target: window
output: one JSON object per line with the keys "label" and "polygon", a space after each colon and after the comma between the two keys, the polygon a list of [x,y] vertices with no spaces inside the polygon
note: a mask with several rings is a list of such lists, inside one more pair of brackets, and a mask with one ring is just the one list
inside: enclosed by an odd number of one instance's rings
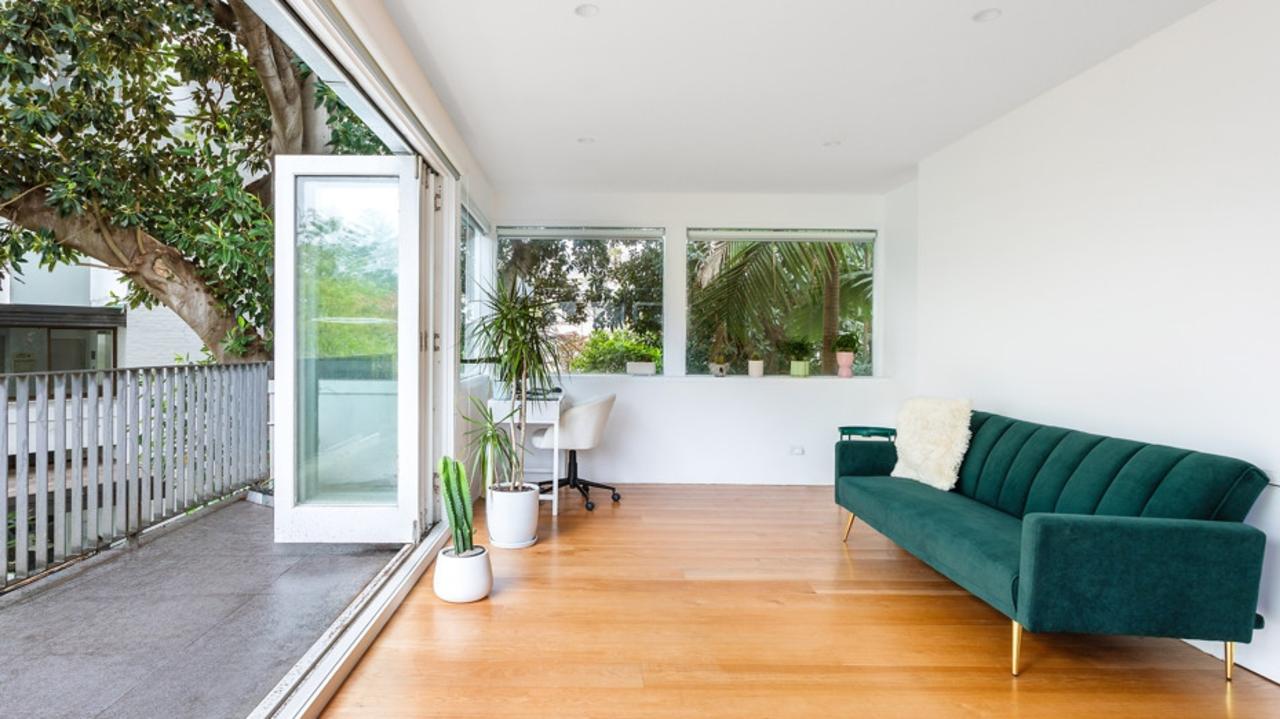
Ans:
{"label": "window", "polygon": [[125,314],[119,308],[0,304],[0,373],[51,372],[113,369],[116,365],[115,347],[117,328],[125,326]]}
{"label": "window", "polygon": [[[0,327],[0,366],[4,373],[58,372],[88,370],[107,370],[115,367],[115,351],[116,329],[89,329],[54,327],[20,327]],[[10,377],[8,381],[9,397],[15,397],[17,392],[17,379]],[[35,384],[30,383],[28,392],[33,399],[36,395]]]}
{"label": "window", "polygon": [[493,286],[496,269],[496,243],[486,232],[480,223],[464,207],[459,225],[460,302],[459,311],[461,315],[459,348],[460,356],[460,374],[463,378],[483,373],[483,363],[478,356],[473,328],[485,313],[485,290]]}
{"label": "window", "polygon": [[114,350],[115,330],[69,329],[49,329],[50,353],[50,370],[55,372],[86,369],[111,369],[114,365]]}
{"label": "window", "polygon": [[729,374],[746,374],[748,359],[763,359],[766,374],[787,374],[792,360],[807,362],[812,374],[837,375],[841,349],[852,348],[855,356],[852,368],[854,375],[872,375],[871,358],[874,230],[728,230],[691,228],[688,233],[687,273],[689,309],[687,371],[691,374],[707,374],[712,363],[728,365]]}
{"label": "window", "polygon": [[520,281],[555,307],[556,322],[555,331],[562,344],[561,369],[579,373],[623,373],[629,360],[655,362],[660,370],[662,358],[663,309],[662,292],[664,230],[657,228],[589,228],[503,227],[498,229],[497,276],[504,281]]}

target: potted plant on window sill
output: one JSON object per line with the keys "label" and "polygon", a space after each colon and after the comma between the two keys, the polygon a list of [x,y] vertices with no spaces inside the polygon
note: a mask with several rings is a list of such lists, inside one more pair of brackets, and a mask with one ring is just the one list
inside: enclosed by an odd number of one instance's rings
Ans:
{"label": "potted plant on window sill", "polygon": [[[480,433],[489,437],[484,455],[493,463],[486,467],[486,522],[492,546],[503,548],[521,548],[535,544],[539,504],[539,487],[524,481],[529,407],[531,397],[547,394],[554,389],[559,375],[557,346],[550,330],[554,317],[552,304],[539,299],[514,280],[486,293],[487,315],[478,322],[476,332],[481,352],[493,365],[497,380],[509,393],[513,403],[512,413],[502,420],[496,420],[486,407],[479,424]],[[507,463],[511,470],[499,482],[495,472],[504,458],[496,443],[498,433],[509,438]],[[502,430],[501,423],[512,423],[514,438]]]}
{"label": "potted plant on window sill", "polygon": [[748,362],[748,374],[750,377],[757,378],[764,376],[764,361],[760,351],[757,349],[751,352]]}
{"label": "potted plant on window sill", "polygon": [[709,372],[713,377],[725,377],[728,373],[729,365],[727,355],[721,350],[717,350],[711,354],[708,364]]}
{"label": "potted plant on window sill", "polygon": [[780,350],[790,361],[790,375],[796,377],[807,377],[810,373],[810,365],[814,351],[814,343],[808,339],[797,338],[784,341],[780,345]]}
{"label": "potted plant on window sill", "polygon": [[492,588],[492,570],[489,556],[485,547],[473,545],[473,511],[470,488],[464,467],[452,458],[443,457],[438,466],[442,492],[442,502],[453,539],[453,546],[442,550],[437,556],[433,579],[433,590],[440,599],[453,603],[464,603],[477,601],[488,596]]}
{"label": "potted plant on window sill", "polygon": [[837,366],[837,376],[847,378],[854,376],[853,367],[860,342],[857,335],[852,333],[846,333],[838,336],[834,344]]}

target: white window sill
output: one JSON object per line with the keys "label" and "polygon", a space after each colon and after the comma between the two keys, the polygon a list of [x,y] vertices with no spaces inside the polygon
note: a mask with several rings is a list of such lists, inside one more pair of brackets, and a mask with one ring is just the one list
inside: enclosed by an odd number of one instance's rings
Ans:
{"label": "white window sill", "polygon": [[888,381],[890,377],[878,375],[845,378],[836,376],[816,375],[801,377],[778,374],[766,375],[762,377],[752,377],[748,375],[731,374],[724,377],[716,377],[709,375],[634,375],[606,373],[564,373],[560,375],[567,381],[578,379],[632,379],[640,381],[681,381],[704,382],[775,382],[779,381],[794,382],[843,382]]}

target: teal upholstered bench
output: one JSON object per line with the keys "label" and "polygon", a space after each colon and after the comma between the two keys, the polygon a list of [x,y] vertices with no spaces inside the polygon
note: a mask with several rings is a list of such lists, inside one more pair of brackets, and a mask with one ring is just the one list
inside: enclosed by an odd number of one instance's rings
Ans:
{"label": "teal upholstered bench", "polygon": [[[1021,631],[1157,636],[1225,642],[1227,680],[1231,678],[1235,642],[1248,642],[1263,620],[1256,614],[1265,540],[1263,532],[1241,522],[1267,483],[1265,475],[1251,464],[1227,457],[1101,436],[976,412],[971,419],[972,435],[955,490],[946,493],[917,482],[889,477],[897,457],[894,442],[842,438],[835,447],[835,500],[850,512],[845,539],[855,516],[1012,620],[1012,674],[1018,675]],[[864,436],[841,428],[842,437]]]}

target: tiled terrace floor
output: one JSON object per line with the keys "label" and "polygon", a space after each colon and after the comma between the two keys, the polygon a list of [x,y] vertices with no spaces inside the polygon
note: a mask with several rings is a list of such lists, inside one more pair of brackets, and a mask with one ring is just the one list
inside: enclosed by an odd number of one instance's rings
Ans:
{"label": "tiled terrace floor", "polygon": [[46,586],[0,599],[0,715],[16,717],[150,717],[215,719],[245,716],[265,696],[395,552],[397,547],[361,545],[276,545],[272,539],[272,509],[240,501],[209,513],[92,566],[40,580]]}

